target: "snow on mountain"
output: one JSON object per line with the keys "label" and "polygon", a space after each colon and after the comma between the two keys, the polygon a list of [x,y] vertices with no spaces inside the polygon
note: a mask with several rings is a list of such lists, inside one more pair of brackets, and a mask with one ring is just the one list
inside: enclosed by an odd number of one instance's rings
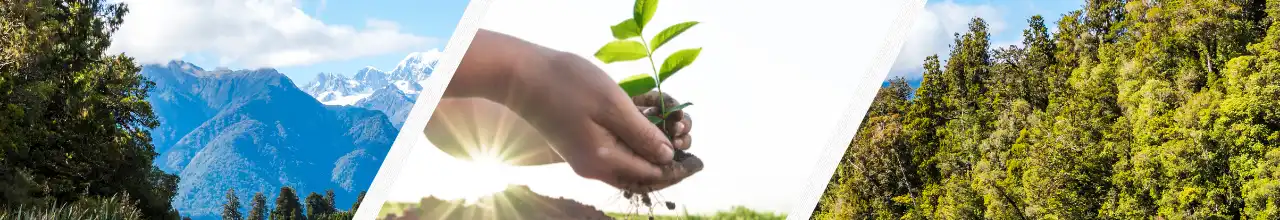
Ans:
{"label": "snow on mountain", "polygon": [[[334,190],[337,204],[352,204],[360,192],[366,190],[399,131],[385,112],[401,114],[393,110],[379,110],[353,106],[322,105],[295,85],[287,76],[273,69],[239,70],[218,69],[210,72],[186,62],[176,61],[166,64],[144,65],[139,73],[156,83],[148,100],[152,104],[159,125],[152,130],[152,142],[158,154],[153,164],[165,172],[178,175],[180,179],[172,205],[180,212],[197,220],[218,219],[227,189],[235,189],[239,198],[249,198],[257,191],[273,199],[282,186],[291,186],[301,194]],[[324,83],[316,83],[314,88],[346,88],[342,78],[329,76]],[[394,99],[389,99],[382,103],[394,103]]]}
{"label": "snow on mountain", "polygon": [[360,100],[352,105],[353,106],[382,112],[388,116],[388,118],[395,128],[399,129],[400,127],[407,118],[408,114],[413,106],[415,100],[410,96],[405,94],[399,89],[391,87],[383,87],[365,98]]}
{"label": "snow on mountain", "polygon": [[398,64],[390,73],[392,78],[396,80],[403,80],[409,82],[415,82],[425,80],[432,72],[438,62],[439,58],[443,55],[441,51],[433,49],[429,51],[411,53]]}
{"label": "snow on mountain", "polygon": [[425,81],[432,73],[439,59],[443,54],[437,48],[429,51],[411,53],[399,62],[395,68],[388,72],[383,71],[371,66],[360,69],[350,78],[341,74],[321,73],[311,82],[302,87],[304,91],[326,105],[353,105],[373,95],[377,91],[387,87],[394,87],[411,100],[416,100],[417,94],[423,90]]}

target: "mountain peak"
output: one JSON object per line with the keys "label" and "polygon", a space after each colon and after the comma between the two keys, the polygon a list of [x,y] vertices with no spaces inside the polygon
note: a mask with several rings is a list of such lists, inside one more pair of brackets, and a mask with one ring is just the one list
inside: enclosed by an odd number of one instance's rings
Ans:
{"label": "mountain peak", "polygon": [[180,69],[189,71],[192,70],[200,71],[204,71],[204,69],[191,63],[181,60],[172,60],[167,63],[162,65],[165,67],[172,68],[180,68]]}
{"label": "mountain peak", "polygon": [[317,81],[341,80],[345,80],[347,78],[343,75],[335,73],[331,73],[321,72],[322,73],[318,73],[316,77]]}
{"label": "mountain peak", "polygon": [[444,54],[436,48],[431,50],[422,52],[415,52],[408,54],[391,72],[390,70],[391,79],[396,80],[405,80],[414,82],[426,79],[432,72],[439,58]]}

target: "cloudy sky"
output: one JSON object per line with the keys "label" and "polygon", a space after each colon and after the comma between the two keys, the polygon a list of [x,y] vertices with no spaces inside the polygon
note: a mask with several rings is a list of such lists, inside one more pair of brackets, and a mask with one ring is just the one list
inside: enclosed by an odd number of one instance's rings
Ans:
{"label": "cloudy sky", "polygon": [[333,72],[350,75],[364,66],[373,66],[388,71],[410,52],[442,48],[454,30],[468,1],[464,0],[223,0],[117,0],[127,3],[131,9],[123,25],[114,37],[111,52],[124,52],[144,63],[164,62],[176,59],[189,61],[207,69],[226,67],[234,69],[266,67],[277,68],[301,84],[310,80],[319,72]]}
{"label": "cloudy sky", "polygon": [[[860,88],[876,88],[884,76],[867,72],[888,36],[892,21],[906,6],[897,1],[865,1],[797,0],[782,4],[768,0],[662,1],[646,33],[649,37],[666,26],[689,20],[702,22],[658,50],[659,59],[678,49],[697,47],[704,48],[696,61],[664,84],[664,89],[683,101],[696,103],[687,109],[695,120],[692,152],[704,160],[706,167],[704,171],[661,193],[668,199],[695,213],[725,210],[737,205],[765,211],[788,212],[808,184],[818,156],[836,157],[840,154],[822,154],[850,105],[866,105],[874,94]],[[565,164],[531,167],[489,167],[458,161],[443,154],[423,138],[419,138],[390,189],[387,200],[412,202],[429,195],[448,198],[463,198],[500,190],[507,184],[528,184],[533,191],[549,196],[570,198],[611,211],[622,211],[627,204],[617,198],[619,191],[602,183],[577,177]],[[632,1],[568,0],[508,1],[493,1],[479,27],[505,33],[549,47],[589,57],[602,45],[612,40],[608,27],[629,17]],[[605,64],[591,59],[617,80],[650,69],[645,61]],[[881,65],[889,65],[887,58]]]}
{"label": "cloudy sky", "polygon": [[901,76],[911,79],[920,79],[924,57],[936,54],[942,59],[946,59],[950,46],[954,41],[954,33],[966,32],[971,18],[980,17],[988,21],[992,47],[1021,44],[1022,32],[1027,26],[1027,19],[1036,14],[1042,15],[1051,31],[1056,29],[1055,23],[1061,15],[1071,10],[1079,9],[1084,1],[1058,0],[928,0],[925,12],[920,14],[901,52],[895,62],[889,77]]}

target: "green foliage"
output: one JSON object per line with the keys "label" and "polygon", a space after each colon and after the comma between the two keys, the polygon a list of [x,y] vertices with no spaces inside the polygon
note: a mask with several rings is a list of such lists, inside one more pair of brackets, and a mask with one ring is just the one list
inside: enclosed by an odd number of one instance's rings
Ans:
{"label": "green foliage", "polygon": [[286,186],[281,188],[277,198],[276,197],[274,209],[271,213],[271,219],[276,220],[305,220],[304,211],[302,205],[299,201],[299,198],[293,188]]}
{"label": "green foliage", "polygon": [[703,48],[692,48],[690,49],[685,49],[677,51],[668,56],[664,61],[659,72],[659,83],[664,81],[671,76],[680,70],[693,63],[700,53]]}
{"label": "green foliage", "polygon": [[321,216],[326,216],[337,212],[338,210],[334,207],[330,201],[323,196],[317,193],[311,192],[305,199],[307,216],[313,219],[317,219]]}
{"label": "green foliage", "polygon": [[595,53],[596,58],[607,64],[609,63],[638,60],[648,56],[647,48],[642,42],[631,40],[616,40],[608,43]]}
{"label": "green foliage", "polygon": [[358,196],[356,200],[350,209],[352,213],[356,212],[361,204],[361,203],[364,198],[366,194],[365,190],[364,192],[363,190]]}
{"label": "green foliage", "polygon": [[[281,188],[280,194],[275,201],[275,210],[268,210],[266,196],[260,192],[255,193],[251,201],[248,215],[242,218],[247,220],[288,219],[331,220],[348,220],[353,218],[356,209],[366,193],[362,191],[349,212],[338,209],[335,203],[336,199],[334,191],[328,188],[323,195],[317,192],[312,192],[305,198],[304,203],[300,203],[296,193],[291,187],[286,186]],[[231,189],[227,194],[228,202],[224,207],[222,219],[242,219],[239,210],[239,200]],[[305,205],[305,209],[301,206]]]}
{"label": "green foliage", "polygon": [[250,204],[250,210],[247,217],[244,219],[251,220],[266,220],[269,212],[267,209],[267,200],[264,194],[260,192],[255,193]]}
{"label": "green foliage", "polygon": [[97,0],[33,0],[29,1],[6,1],[0,4],[0,56],[0,168],[0,186],[7,186],[0,194],[0,207],[7,208],[30,206],[59,206],[89,198],[128,194],[146,219],[175,219],[180,218],[170,205],[176,189],[178,177],[160,171],[151,165],[156,153],[151,145],[150,129],[158,123],[145,99],[153,84],[138,73],[139,68],[130,57],[119,54],[105,54],[112,33],[119,27],[128,8],[122,3]]}
{"label": "green foliage", "polygon": [[235,189],[229,189],[225,196],[227,202],[223,204],[223,209],[221,215],[224,220],[242,220],[243,217],[240,211],[241,205],[238,197],[235,193]]}
{"label": "green foliage", "polygon": [[1052,34],[1039,15],[1029,18],[1022,45],[990,49],[985,21],[973,19],[967,32],[958,34],[947,61],[927,56],[921,86],[911,96],[900,79],[894,79],[878,94],[813,215],[816,219],[1272,219],[1280,217],[1280,168],[1280,49],[1280,26],[1271,22],[1280,17],[1275,4],[1257,0],[1124,1],[1088,0],[1081,9],[1063,15]]}
{"label": "green foliage", "polygon": [[133,205],[134,201],[124,194],[118,196],[104,197],[93,197],[85,198],[67,205],[47,208],[42,208],[31,206],[23,206],[0,210],[0,220],[48,220],[71,219],[128,220],[139,220],[146,219],[144,213]]}
{"label": "green foliage", "polygon": [[[786,215],[769,212],[756,211],[742,206],[735,206],[728,210],[705,214],[691,214],[686,212],[678,215],[654,215],[652,219],[659,220],[779,220],[786,219]],[[609,216],[620,219],[627,219],[628,214],[624,213],[608,213]],[[635,218],[634,215],[629,217]]]}
{"label": "green foliage", "polygon": [[633,19],[636,24],[638,33],[642,33],[642,31],[654,15],[657,9],[658,0],[636,0],[634,5],[633,12]]}
{"label": "green foliage", "polygon": [[657,87],[656,81],[652,75],[646,74],[637,74],[629,77],[625,78],[619,82],[620,87],[630,96],[634,97],[635,96],[641,95],[650,91]]}
{"label": "green foliage", "polygon": [[[630,96],[635,96],[643,94],[655,89],[661,92],[661,83],[682,69],[693,63],[703,48],[693,48],[679,50],[666,57],[659,71],[658,64],[654,62],[653,53],[663,45],[699,23],[695,21],[682,22],[665,28],[647,42],[643,34],[646,26],[657,11],[658,0],[636,0],[632,12],[632,17],[610,27],[615,40],[608,43],[600,48],[594,55],[597,59],[607,64],[618,62],[632,61],[647,58],[652,69],[650,74],[638,74],[625,78],[619,82],[619,86]],[[651,117],[650,120],[655,124],[663,123],[662,118]],[[639,41],[630,39],[640,37]],[[665,106],[658,106],[665,111]]]}
{"label": "green foliage", "polygon": [[611,26],[611,30],[615,39],[620,40],[624,40],[640,36],[641,35],[639,26],[634,19],[627,19],[614,26]]}
{"label": "green foliage", "polygon": [[668,27],[660,32],[656,35],[654,37],[649,44],[650,46],[650,51],[655,51],[664,44],[671,40],[675,37],[687,30],[698,24],[700,22],[692,21],[680,23]]}

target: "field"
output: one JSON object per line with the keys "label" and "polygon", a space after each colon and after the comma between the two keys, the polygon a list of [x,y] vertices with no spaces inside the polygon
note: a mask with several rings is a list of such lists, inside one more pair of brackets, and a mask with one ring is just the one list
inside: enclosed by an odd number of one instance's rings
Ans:
{"label": "field", "polygon": [[[384,204],[377,219],[390,220],[413,219],[564,219],[627,219],[627,213],[608,213],[597,210],[594,206],[582,204],[572,200],[559,198],[552,198],[536,194],[530,191],[524,186],[511,186],[506,190],[491,196],[482,198],[472,204],[465,204],[459,200],[442,200],[431,197],[424,198],[418,203],[397,203],[389,202]],[[672,216],[663,216],[655,215],[652,219],[688,219],[692,220],[711,219],[735,220],[740,219],[785,219],[786,215],[756,211],[743,207],[736,207],[730,210],[709,214],[696,215],[684,214]],[[648,219],[648,215],[632,216],[629,219]],[[505,210],[499,212],[492,210]]]}

